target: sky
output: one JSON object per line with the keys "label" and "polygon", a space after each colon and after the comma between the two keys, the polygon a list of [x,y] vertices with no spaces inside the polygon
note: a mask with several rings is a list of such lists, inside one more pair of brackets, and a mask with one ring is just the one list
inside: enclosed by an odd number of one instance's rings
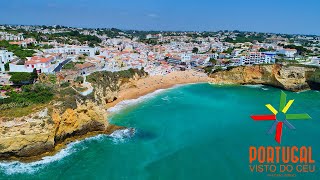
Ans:
{"label": "sky", "polygon": [[104,28],[111,28],[143,30],[184,31],[203,31],[234,30],[264,32],[286,33],[291,34],[315,34],[320,35],[320,0],[1,0],[0,17],[0,24],[46,25],[61,25],[77,27]]}

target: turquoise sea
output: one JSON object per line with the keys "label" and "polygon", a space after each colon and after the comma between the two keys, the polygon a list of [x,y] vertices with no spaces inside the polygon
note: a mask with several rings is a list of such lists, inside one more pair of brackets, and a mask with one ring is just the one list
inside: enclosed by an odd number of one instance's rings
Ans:
{"label": "turquoise sea", "polygon": [[[109,136],[101,135],[78,142],[73,143],[53,157],[47,157],[40,161],[31,163],[7,162],[0,162],[0,179],[106,179],[110,180],[125,179],[172,179],[176,180],[211,179],[269,179],[268,173],[251,172],[249,168],[249,146],[278,146],[273,136],[266,133],[271,126],[273,121],[266,121],[256,122],[250,119],[250,115],[257,114],[271,114],[264,105],[269,103],[278,108],[281,90],[266,86],[224,86],[205,84],[192,84],[159,91],[140,98],[136,100],[126,101],[112,109],[113,114],[109,121],[115,124],[134,128],[135,132],[132,136],[129,130],[118,131]],[[289,121],[298,129],[294,130],[284,128],[281,146],[312,146],[313,158],[316,162],[316,173],[296,173],[296,179],[319,179],[320,141],[320,93],[316,91],[308,91],[297,93],[285,91],[288,99],[296,99],[288,113],[307,113],[313,118],[309,120],[299,120]]]}

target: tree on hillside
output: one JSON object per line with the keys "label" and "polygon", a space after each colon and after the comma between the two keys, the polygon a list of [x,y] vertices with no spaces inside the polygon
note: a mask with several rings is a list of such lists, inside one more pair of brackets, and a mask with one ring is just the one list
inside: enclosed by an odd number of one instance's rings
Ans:
{"label": "tree on hillside", "polygon": [[210,58],[209,62],[210,62],[214,65],[216,65],[217,61],[216,59],[212,58]]}
{"label": "tree on hillside", "polygon": [[8,61],[5,65],[4,63],[4,67],[5,71],[9,71],[10,70],[9,66],[9,62]]}
{"label": "tree on hillside", "polygon": [[12,73],[8,73],[11,75],[10,80],[11,81],[15,84],[29,84],[33,82],[31,77],[31,73],[25,72],[10,72]]}
{"label": "tree on hillside", "polygon": [[196,47],[194,47],[192,51],[192,53],[198,53],[199,49]]}
{"label": "tree on hillside", "polygon": [[31,80],[33,81],[37,79],[38,79],[38,74],[36,68],[34,68],[32,73],[31,74]]}

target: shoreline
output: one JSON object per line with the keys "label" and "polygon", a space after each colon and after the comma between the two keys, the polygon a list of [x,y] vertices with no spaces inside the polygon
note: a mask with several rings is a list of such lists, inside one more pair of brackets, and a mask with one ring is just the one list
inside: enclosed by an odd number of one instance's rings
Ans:
{"label": "shoreline", "polygon": [[130,85],[129,88],[125,86],[121,86],[118,97],[115,101],[106,104],[107,109],[114,107],[119,103],[123,101],[137,99],[141,97],[154,92],[158,90],[163,90],[171,88],[177,85],[193,84],[202,83],[209,83],[210,79],[207,74],[190,70],[186,71],[178,71],[170,73],[166,75],[161,75],[151,76],[133,81]]}
{"label": "shoreline", "polygon": [[[149,76],[136,80],[131,81],[120,85],[120,89],[118,94],[118,98],[114,101],[106,104],[105,110],[107,115],[106,121],[108,121],[108,117],[111,113],[107,110],[116,106],[117,104],[127,100],[132,100],[137,99],[148,94],[153,93],[158,90],[165,90],[176,86],[190,84],[204,83],[208,83],[210,79],[205,73],[198,72],[192,71],[177,71],[161,76]],[[54,156],[64,149],[67,148],[68,144],[78,141],[82,141],[88,138],[97,136],[102,134],[111,135],[114,131],[129,128],[131,127],[123,127],[112,124],[108,127],[106,131],[95,131],[89,132],[83,135],[79,135],[70,137],[59,143],[55,144],[53,151],[49,151],[35,156],[25,157],[11,157],[7,159],[1,158],[0,162],[8,162],[8,163],[17,161],[23,163],[30,163],[40,161],[46,157],[50,157]]]}
{"label": "shoreline", "polygon": [[[106,121],[108,121],[110,115],[121,112],[122,108],[120,105],[120,110],[108,111],[111,108],[113,108],[120,104],[125,101],[134,101],[140,98],[149,94],[156,93],[156,91],[160,91],[182,85],[195,84],[205,83],[221,85],[264,85],[271,86],[273,85],[268,84],[258,83],[232,83],[227,81],[226,83],[217,83],[214,78],[210,77],[204,73],[191,70],[185,71],[177,71],[164,75],[147,76],[142,78],[136,79],[134,78],[120,85],[120,88],[114,101],[105,104],[104,109],[107,115]],[[114,129],[108,132],[96,131],[89,132],[83,135],[70,137],[66,139],[62,142],[56,144],[53,151],[46,152],[35,156],[20,158],[10,158],[8,162],[16,160],[20,162],[33,162],[41,160],[44,157],[53,156],[58,153],[62,150],[67,147],[67,145],[75,141],[81,141],[87,138],[96,136],[102,134],[111,134],[113,130],[124,129],[128,127],[119,127],[110,129]],[[278,86],[272,86],[274,87],[282,89],[282,88]],[[109,124],[112,126],[116,126],[117,125]],[[127,104],[123,103],[125,107]],[[4,159],[0,160],[3,161]]]}

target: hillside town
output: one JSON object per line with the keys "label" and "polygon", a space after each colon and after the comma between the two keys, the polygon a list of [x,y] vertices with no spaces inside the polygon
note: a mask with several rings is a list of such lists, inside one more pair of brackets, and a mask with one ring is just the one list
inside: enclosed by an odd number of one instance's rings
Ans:
{"label": "hillside town", "polygon": [[[91,73],[97,71],[108,71],[112,72],[131,69],[143,69],[150,75],[164,75],[176,71],[184,71],[190,69],[205,72],[211,72],[224,70],[239,66],[250,66],[256,64],[293,63],[314,66],[320,66],[320,37],[312,35],[293,35],[266,33],[231,31],[205,32],[187,32],[125,31],[113,28],[109,29],[91,29],[56,26],[40,26],[0,25],[0,87],[25,84],[32,83],[27,80],[17,80],[12,78],[13,74],[26,73],[46,74],[57,77],[63,82],[73,83]],[[2,98],[6,97],[4,93],[0,93]]]}

